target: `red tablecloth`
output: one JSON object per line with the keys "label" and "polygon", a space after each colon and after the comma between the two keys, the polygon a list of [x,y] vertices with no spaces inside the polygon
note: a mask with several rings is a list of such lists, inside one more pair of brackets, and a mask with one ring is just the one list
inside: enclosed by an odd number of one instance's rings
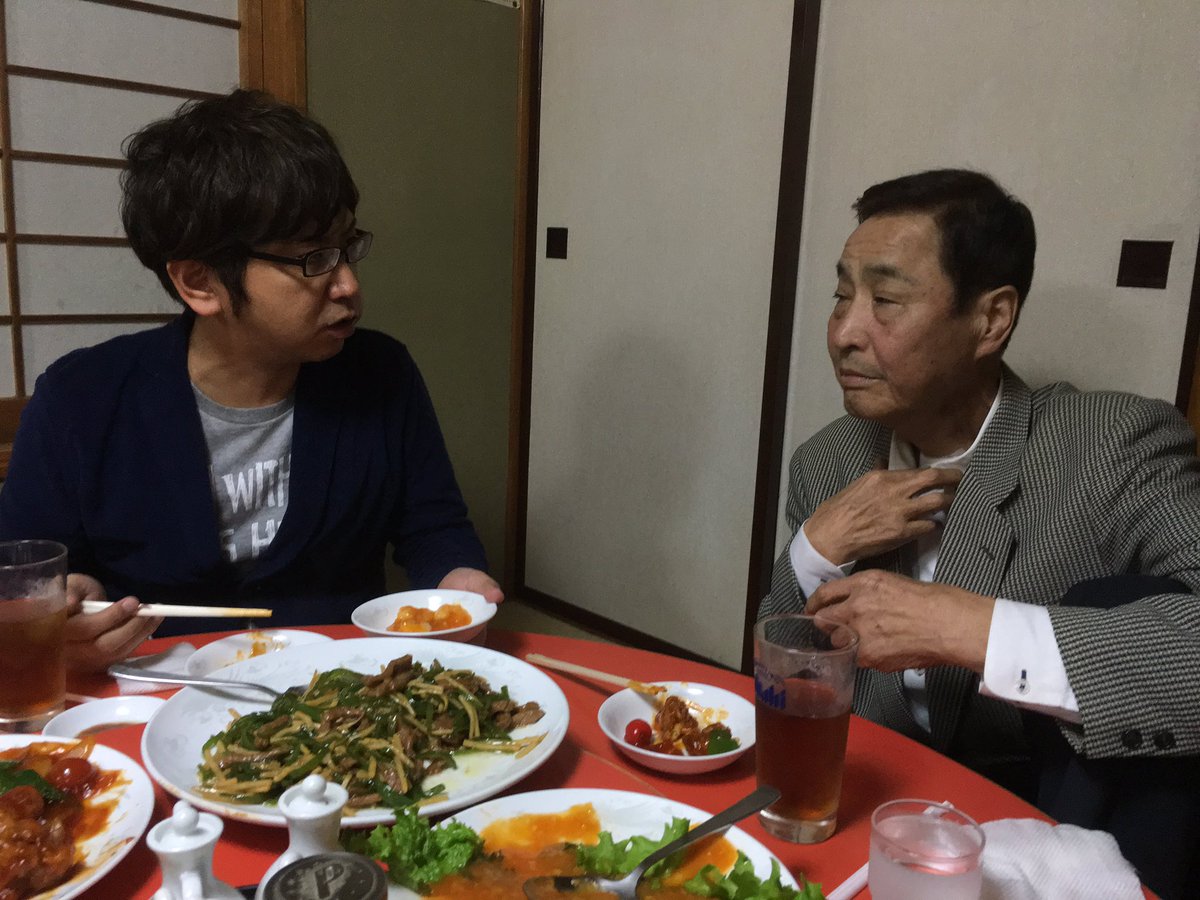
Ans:
{"label": "red tablecloth", "polygon": [[[905,796],[949,801],[981,821],[1013,817],[1045,817],[1031,805],[962,766],[905,737],[857,717],[852,716],[838,829],[832,839],[817,845],[794,845],[770,837],[753,818],[739,826],[772,850],[794,874],[821,883],[828,892],[867,861],[870,814],[880,802]],[[545,765],[508,791],[512,793],[563,787],[616,789],[662,795],[711,812],[722,809],[753,789],[755,776],[752,753],[721,770],[701,776],[667,776],[633,764],[610,743],[597,726],[597,710],[612,688],[580,678],[549,672],[567,696],[571,717],[567,738]],[[491,631],[485,645],[518,657],[534,652],[646,681],[685,680],[718,685],[753,700],[753,682],[748,676],[660,654],[595,642],[535,634]],[[214,860],[215,875],[236,887],[254,883],[286,846],[286,830],[227,821]],[[89,900],[144,900],[161,884],[157,861],[143,841],[110,873],[84,895]],[[141,725],[102,732],[97,739],[140,761]],[[106,677],[75,680],[70,689],[97,697],[117,694],[115,683]],[[141,652],[156,653],[182,639],[198,646],[224,635],[218,633],[146,642]],[[151,824],[167,817],[175,799],[156,786],[156,805]],[[352,625],[312,628],[335,638],[363,637]]]}

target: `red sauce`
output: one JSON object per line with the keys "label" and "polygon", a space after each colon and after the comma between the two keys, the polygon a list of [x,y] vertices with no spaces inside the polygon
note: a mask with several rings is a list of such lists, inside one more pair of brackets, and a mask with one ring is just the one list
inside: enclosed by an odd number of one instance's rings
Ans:
{"label": "red sauce", "polygon": [[79,845],[85,840],[103,831],[117,803],[116,798],[98,802],[94,798],[124,781],[122,773],[95,768],[86,758],[92,747],[90,741],[71,746],[50,742],[40,742],[0,752],[0,760],[16,760],[20,767],[37,773],[66,795],[60,800],[46,802],[35,789],[25,786],[14,787],[0,796],[0,900],[14,900],[32,896],[64,882],[78,872],[82,861]]}

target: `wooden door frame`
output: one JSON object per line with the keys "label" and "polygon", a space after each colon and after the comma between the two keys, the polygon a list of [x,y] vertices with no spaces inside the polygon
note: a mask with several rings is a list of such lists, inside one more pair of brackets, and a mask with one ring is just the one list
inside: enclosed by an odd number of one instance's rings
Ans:
{"label": "wooden door frame", "polygon": [[[769,589],[781,479],[793,323],[821,0],[793,0],[793,21],[784,122],[761,409],[759,443],[750,552],[747,569],[742,668],[747,671],[752,655],[750,632],[760,601]],[[709,662],[713,660],[530,587],[526,582],[525,562],[527,533],[529,452],[536,257],[544,0],[527,0],[522,9],[518,78],[518,134],[513,266],[513,307],[510,366],[510,407],[504,581],[507,592],[549,612],[567,617],[590,629],[636,646]]]}
{"label": "wooden door frame", "polygon": [[1200,235],[1198,235],[1196,257],[1193,274],[1188,313],[1185,330],[1176,401],[1176,406],[1188,419],[1194,431],[1200,436]]}
{"label": "wooden door frame", "polygon": [[239,17],[241,24],[239,46],[240,86],[267,91],[278,99],[303,110],[307,110],[306,0],[239,0]]}

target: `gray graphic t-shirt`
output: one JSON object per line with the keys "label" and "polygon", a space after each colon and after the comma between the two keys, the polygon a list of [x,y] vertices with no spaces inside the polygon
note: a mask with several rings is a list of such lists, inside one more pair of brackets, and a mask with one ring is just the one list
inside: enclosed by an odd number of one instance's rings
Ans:
{"label": "gray graphic t-shirt", "polygon": [[208,449],[211,483],[218,514],[221,542],[229,561],[240,570],[246,570],[273,540],[287,508],[293,423],[294,401],[291,397],[267,407],[247,409],[225,407],[213,401],[193,386]]}

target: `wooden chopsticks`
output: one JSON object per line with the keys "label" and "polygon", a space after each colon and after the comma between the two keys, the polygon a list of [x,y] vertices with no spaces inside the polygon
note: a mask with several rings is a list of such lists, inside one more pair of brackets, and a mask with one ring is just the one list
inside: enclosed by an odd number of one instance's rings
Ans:
{"label": "wooden chopsticks", "polygon": [[[160,616],[165,617],[215,617],[238,618],[263,618],[272,616],[272,609],[225,607],[191,606],[150,603],[142,605],[136,615],[140,617]],[[112,605],[109,601],[84,600],[81,609],[86,613],[94,613],[102,611]]]}
{"label": "wooden chopsticks", "polygon": [[578,675],[625,688],[654,697],[666,693],[667,688],[657,685],[652,685],[632,679],[549,657],[536,653],[529,653],[525,655],[525,661],[547,668]]}

